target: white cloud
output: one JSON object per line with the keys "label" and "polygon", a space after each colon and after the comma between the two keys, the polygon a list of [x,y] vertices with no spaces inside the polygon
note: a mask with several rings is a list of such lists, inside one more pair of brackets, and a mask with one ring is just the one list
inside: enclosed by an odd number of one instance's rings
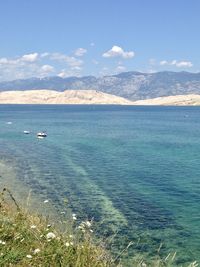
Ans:
{"label": "white cloud", "polygon": [[82,69],[82,68],[78,66],[74,66],[70,68],[72,69],[70,70],[81,71]]}
{"label": "white cloud", "polygon": [[0,58],[0,64],[8,64],[8,59],[6,58]]}
{"label": "white cloud", "polygon": [[90,46],[94,47],[92,46],[95,46],[95,44],[96,43],[92,42],[91,41]]}
{"label": "white cloud", "polygon": [[41,67],[41,71],[45,72],[46,73],[50,73],[54,71],[54,67],[50,65],[44,65]]}
{"label": "white cloud", "polygon": [[192,67],[193,66],[192,62],[188,61],[179,61],[181,62],[176,62],[176,66],[179,67]]}
{"label": "white cloud", "polygon": [[68,76],[67,72],[63,71],[62,71],[58,74],[57,75],[57,76],[63,78],[68,77]]}
{"label": "white cloud", "polygon": [[102,56],[106,58],[117,57],[121,57],[125,59],[128,59],[134,57],[135,53],[132,51],[124,51],[121,47],[117,46],[113,46],[111,49],[104,53],[103,54]]}
{"label": "white cloud", "polygon": [[45,53],[41,53],[40,56],[42,58],[47,57],[51,54],[47,52],[43,52]]}
{"label": "white cloud", "polygon": [[46,64],[47,65],[42,65],[40,68],[38,65],[38,69],[35,70],[36,74],[37,72],[37,77],[44,77],[48,76],[54,72],[55,72],[55,70],[53,66]]}
{"label": "white cloud", "polygon": [[3,57],[5,58],[0,58],[0,64],[3,65],[21,65],[19,64],[23,65],[27,63],[32,63],[36,61],[39,58],[39,54],[37,53],[34,53],[30,54],[26,54],[20,57],[14,58],[15,59],[10,59]]}
{"label": "white cloud", "polygon": [[76,51],[74,53],[75,56],[80,57],[84,55],[86,52],[87,54],[87,49],[81,48],[80,48],[76,49]]}
{"label": "white cloud", "polygon": [[41,54],[37,53],[27,54],[17,57],[9,58],[4,57],[0,58],[0,80],[2,81],[18,79],[24,79],[34,77],[43,77],[51,75],[56,75],[58,72],[60,76],[66,77],[71,76],[80,76],[81,70],[82,72],[82,67],[84,62],[82,60],[75,57],[66,55],[61,53],[52,53],[46,52]]}
{"label": "white cloud", "polygon": [[31,54],[26,54],[19,57],[9,58],[0,58],[0,64],[1,80],[7,80],[22,79],[34,77],[41,77],[46,76],[54,72],[54,67],[50,65],[46,64],[41,65],[40,63],[42,63],[37,59],[41,59],[39,54],[37,53],[33,53]]}
{"label": "white cloud", "polygon": [[118,72],[122,72],[126,70],[126,67],[122,65],[118,65],[120,66],[117,66],[116,71]]}
{"label": "white cloud", "polygon": [[177,64],[177,60],[172,60],[172,61],[168,63],[171,65],[176,65]]}
{"label": "white cloud", "polygon": [[28,62],[34,62],[38,59],[39,55],[38,53],[33,53],[31,54],[27,54],[22,56],[20,60]]}
{"label": "white cloud", "polygon": [[68,56],[64,54],[58,53],[51,53],[53,54],[49,54],[49,59],[53,60],[67,63],[70,67],[81,66],[83,63],[83,61],[72,56]]}
{"label": "white cloud", "polygon": [[62,78],[64,78],[74,76],[79,77],[80,75],[81,68],[78,68],[74,69],[62,69],[61,72],[60,72],[56,75]]}
{"label": "white cloud", "polygon": [[69,57],[66,59],[66,63],[71,67],[77,67],[82,65],[83,63],[83,61],[81,60],[79,60],[73,57]]}
{"label": "white cloud", "polygon": [[180,61],[174,60],[170,61],[162,60],[161,62],[160,60],[160,65],[162,66],[166,65],[171,66],[175,66],[180,68],[182,67],[189,68],[193,66],[192,62],[188,61]]}
{"label": "white cloud", "polygon": [[0,59],[0,65],[15,65],[20,63],[21,61],[21,59],[20,58],[16,59],[1,58]]}
{"label": "white cloud", "polygon": [[160,65],[168,65],[168,62],[166,60],[162,60],[161,62],[160,60]]}

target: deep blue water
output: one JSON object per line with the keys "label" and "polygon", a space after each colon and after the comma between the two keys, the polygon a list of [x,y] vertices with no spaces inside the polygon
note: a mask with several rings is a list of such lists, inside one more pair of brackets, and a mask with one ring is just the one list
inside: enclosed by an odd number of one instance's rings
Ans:
{"label": "deep blue water", "polygon": [[[117,232],[113,246],[113,250],[121,250],[131,241],[136,242],[125,257],[130,259],[141,253],[151,260],[162,242],[160,253],[161,257],[165,257],[170,253],[177,252],[176,264],[186,266],[189,261],[200,260],[200,107],[152,107],[108,106],[26,105],[0,105],[0,161],[13,166],[17,179],[26,186],[27,190],[31,189],[43,200],[48,198],[58,210],[63,210],[63,199],[68,199],[68,205],[73,212],[77,213],[79,218],[94,218],[95,223],[100,223],[100,228],[105,237]],[[36,133],[45,129],[49,136],[41,141],[36,138]],[[7,185],[8,176],[0,172],[2,184]],[[24,135],[23,130],[31,130],[31,135]],[[6,124],[9,120],[13,124]]]}

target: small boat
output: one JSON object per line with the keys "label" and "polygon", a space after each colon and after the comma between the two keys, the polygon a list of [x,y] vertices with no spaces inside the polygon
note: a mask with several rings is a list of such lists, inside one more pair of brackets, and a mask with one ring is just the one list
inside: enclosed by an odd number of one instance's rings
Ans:
{"label": "small boat", "polygon": [[40,138],[42,138],[47,137],[47,133],[45,132],[39,132],[38,134],[37,132],[37,137]]}
{"label": "small boat", "polygon": [[30,131],[26,130],[24,130],[23,133],[26,134],[30,134]]}

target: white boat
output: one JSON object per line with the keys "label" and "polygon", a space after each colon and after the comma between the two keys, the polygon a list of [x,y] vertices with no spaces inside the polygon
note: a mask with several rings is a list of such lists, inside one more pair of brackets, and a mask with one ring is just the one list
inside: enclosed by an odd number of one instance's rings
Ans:
{"label": "white boat", "polygon": [[39,132],[38,134],[37,132],[37,137],[40,138],[42,138],[47,137],[47,133],[45,132]]}
{"label": "white boat", "polygon": [[24,130],[23,133],[26,134],[30,134],[30,131],[26,130]]}

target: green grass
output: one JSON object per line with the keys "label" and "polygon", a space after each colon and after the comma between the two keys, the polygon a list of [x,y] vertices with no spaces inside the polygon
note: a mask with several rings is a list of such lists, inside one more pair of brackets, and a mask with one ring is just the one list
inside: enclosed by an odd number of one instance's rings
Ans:
{"label": "green grass", "polygon": [[[40,217],[42,216],[32,215],[24,211],[20,208],[10,192],[5,189],[1,196],[0,209],[0,266],[30,266],[55,267],[59,266],[80,267],[84,266],[89,267],[120,266],[116,263],[114,263],[110,255],[105,249],[103,243],[95,244],[92,237],[92,223],[87,221],[81,223],[81,227],[77,227],[73,226],[73,218],[66,223],[65,230],[61,232],[54,227],[50,225],[47,219]],[[14,205],[5,200],[5,194],[9,194]]]}
{"label": "green grass", "polygon": [[[27,212],[20,207],[9,190],[4,189],[0,197],[0,267],[8,266],[31,267],[37,266],[38,267],[111,267],[115,266],[147,267],[169,267],[176,266],[177,253],[172,253],[162,259],[159,256],[159,248],[158,253],[151,262],[145,260],[144,254],[136,254],[133,259],[126,263],[122,259],[124,255],[128,255],[128,248],[134,244],[131,241],[118,255],[113,258],[106,248],[106,243],[98,240],[93,236],[93,222],[87,221],[77,223],[76,216],[72,214],[70,218],[62,222],[62,231],[49,222],[47,218]],[[199,263],[193,262],[188,267],[197,267]]]}

